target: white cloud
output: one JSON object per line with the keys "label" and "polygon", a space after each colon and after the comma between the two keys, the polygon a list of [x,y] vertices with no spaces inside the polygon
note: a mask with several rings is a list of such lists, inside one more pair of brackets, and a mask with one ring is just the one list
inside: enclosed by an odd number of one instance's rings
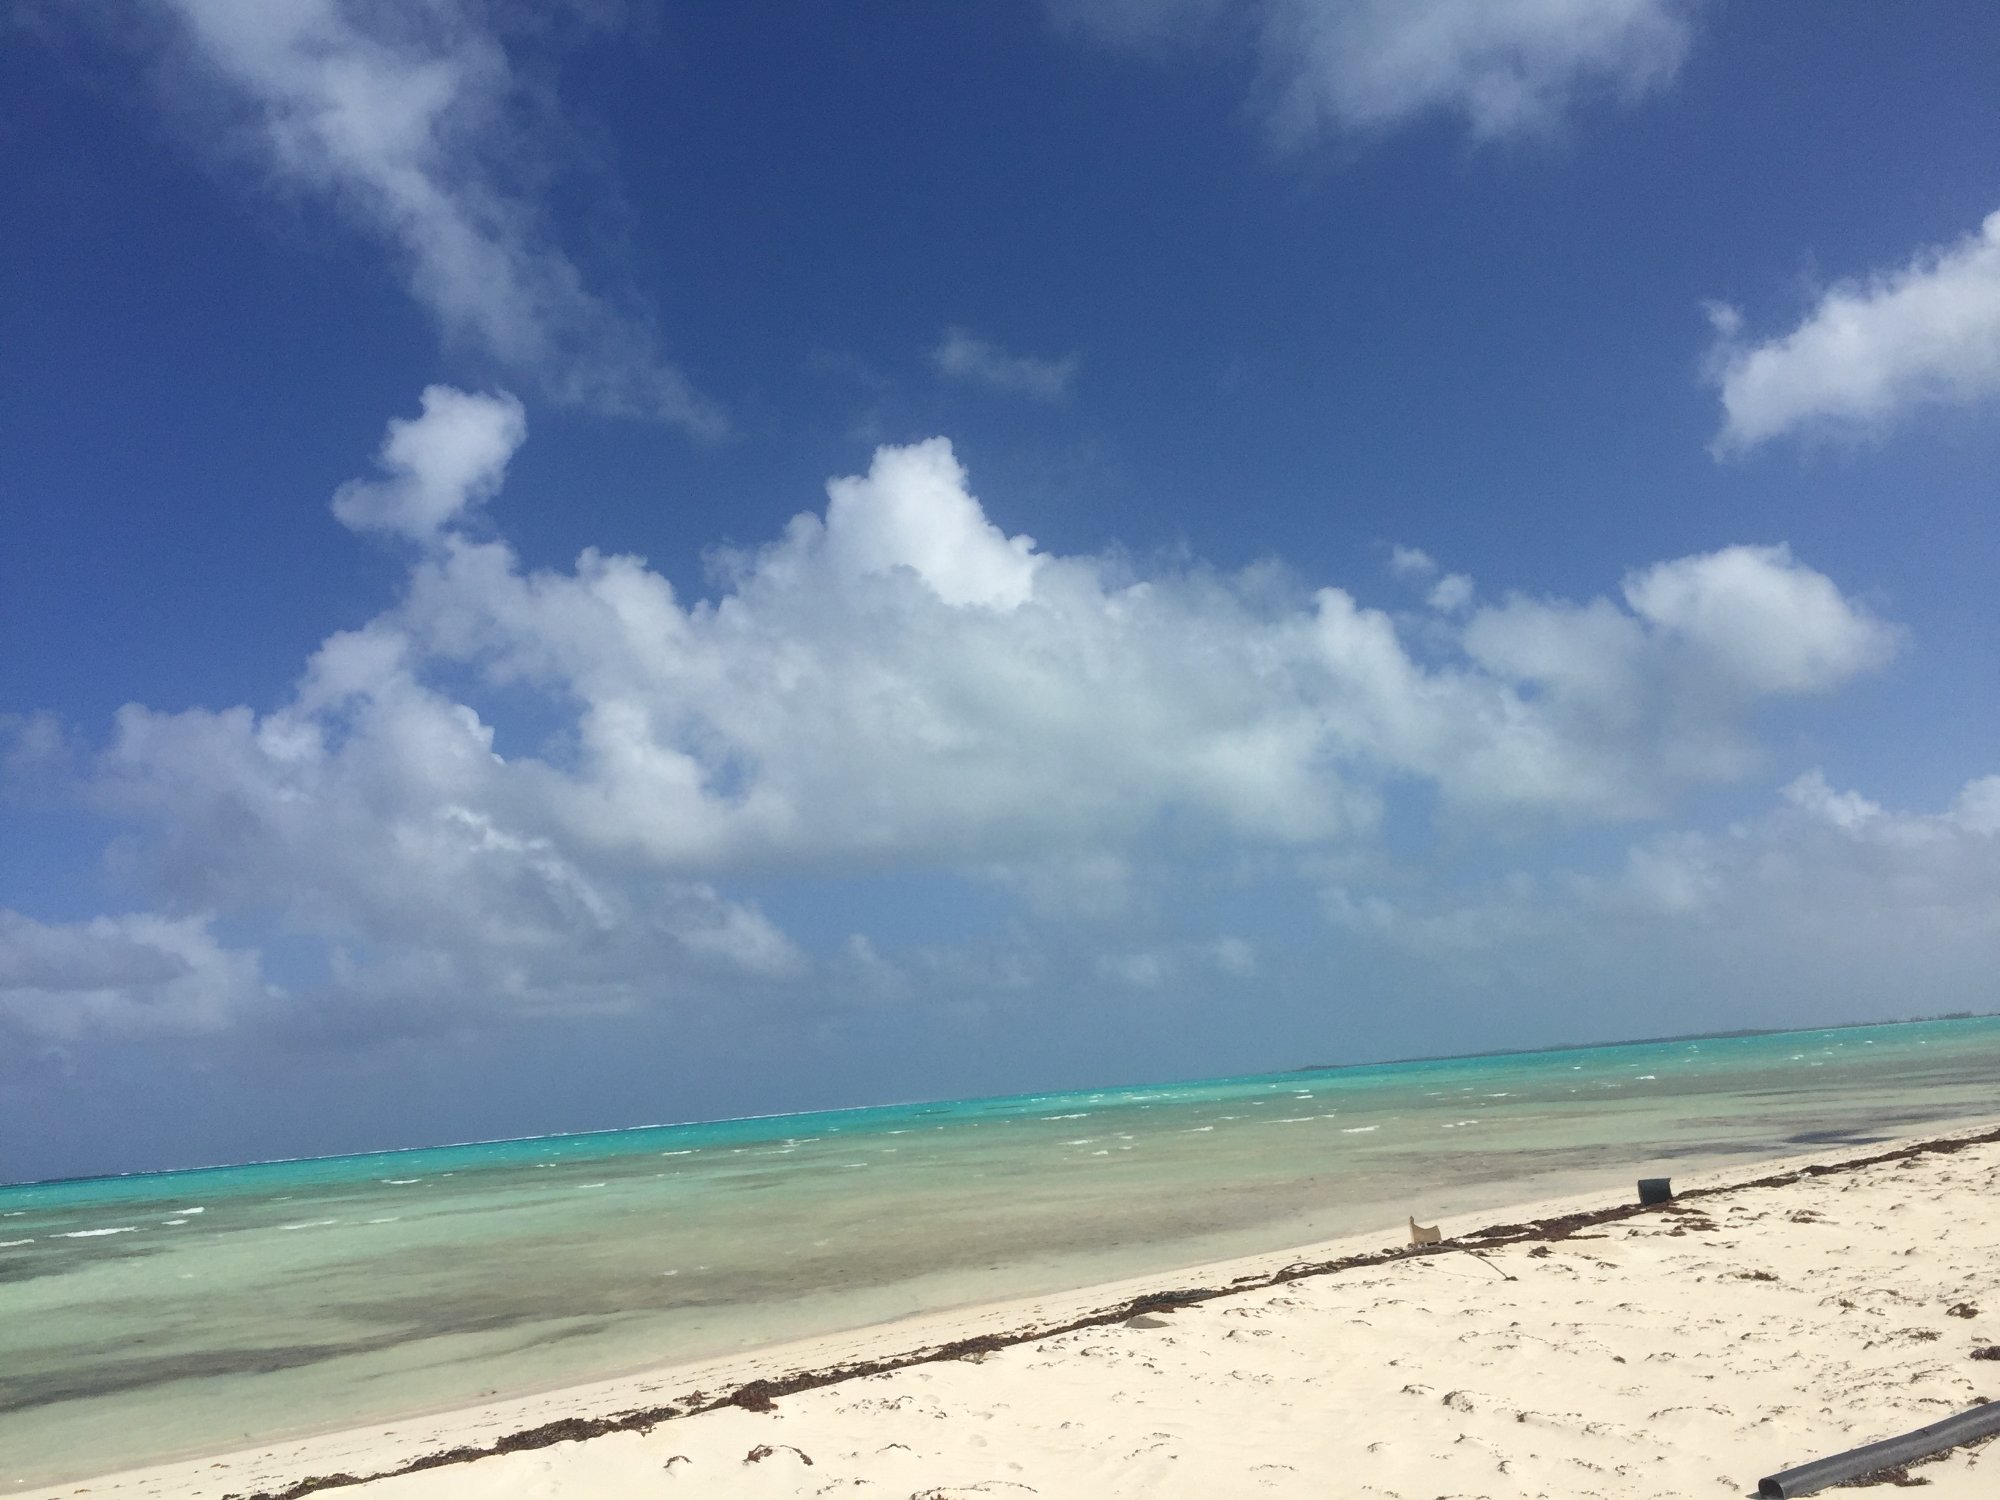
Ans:
{"label": "white cloud", "polygon": [[68,923],[46,923],[0,908],[0,1030],[63,1043],[91,1034],[130,1036],[200,1033],[219,1030],[278,994],[262,980],[257,955],[222,948],[201,918],[174,919],[139,914]]}
{"label": "white cloud", "polygon": [[1953,245],[1920,252],[1904,268],[1828,289],[1805,319],[1788,334],[1760,343],[1742,339],[1742,315],[1730,308],[1711,309],[1719,340],[1711,360],[1726,415],[1717,451],[1739,451],[1787,434],[1877,434],[1917,408],[1932,405],[1965,405],[2000,398],[2000,211],[1988,216],[1980,231]]}
{"label": "white cloud", "polygon": [[878,449],[868,476],[837,479],[829,483],[824,547],[838,570],[856,577],[908,567],[946,604],[1016,608],[1031,596],[1036,571],[1044,564],[1029,536],[1008,537],[991,524],[966,486],[966,475],[946,439],[936,438],[906,447]]}
{"label": "white cloud", "polygon": [[1475,589],[1472,578],[1463,574],[1450,574],[1438,579],[1426,596],[1426,602],[1434,609],[1444,613],[1455,613],[1468,607],[1473,600]]}
{"label": "white cloud", "polygon": [[1517,597],[1473,612],[1462,630],[1466,653],[1487,673],[1532,694],[1555,748],[1534,760],[1539,770],[1582,778],[1572,795],[1600,786],[1605,807],[1632,806],[1624,799],[1645,792],[1620,771],[1655,756],[1655,788],[1679,781],[1721,781],[1747,774],[1757,755],[1742,713],[1758,699],[1819,694],[1883,665],[1900,645],[1901,632],[1847,598],[1822,574],[1797,562],[1786,547],[1737,546],[1655,565],[1627,575],[1622,592],[1626,609],[1602,597],[1582,605]]}
{"label": "white cloud", "polygon": [[1076,354],[1053,358],[1014,354],[961,328],[948,328],[930,356],[935,367],[945,376],[987,386],[998,391],[1052,401],[1067,396],[1081,362]]}
{"label": "white cloud", "polygon": [[1690,46],[1692,5],[1682,0],[1240,0],[1182,0],[1162,5],[1135,4],[1132,0],[1051,0],[1057,18],[1123,43],[1199,42],[1212,51],[1217,36],[1248,32],[1262,61],[1264,113],[1279,140],[1296,146],[1326,135],[1374,135],[1436,115],[1460,119],[1476,140],[1495,140],[1549,132],[1583,102],[1602,95],[1631,101],[1661,87],[1675,75]]}
{"label": "white cloud", "polygon": [[725,900],[704,884],[685,889],[664,918],[665,929],[691,956],[717,961],[731,971],[759,979],[782,980],[801,977],[809,967],[806,958],[789,937],[758,910]]}
{"label": "white cloud", "polygon": [[[392,424],[383,479],[341,490],[343,518],[424,538],[396,605],[321,644],[289,701],[269,711],[123,709],[88,778],[97,807],[131,826],[119,859],[167,910],[274,924],[330,953],[331,987],[390,1013],[464,996],[498,1008],[630,1007],[712,984],[784,985],[824,971],[887,994],[892,966],[871,948],[817,961],[727,884],[744,876],[901,868],[955,870],[1102,924],[1137,907],[1133,856],[1169,828],[1178,848],[1326,850],[1366,846],[1392,783],[1428,783],[1448,820],[1622,818],[1659,811],[1682,786],[1740,776],[1755,758],[1748,717],[1769,700],[1828,690],[1885,658],[1894,634],[1781,548],[1732,548],[1635,572],[1620,603],[1521,600],[1426,620],[1414,644],[1391,616],[1334,587],[1307,595],[1264,568],[1239,580],[1191,566],[1134,577],[1128,562],[1050,554],[992,524],[945,439],[878,450],[867,475],[831,481],[825,515],[801,514],[766,548],[719,558],[726,585],[715,599],[687,601],[640,559],[587,551],[570,570],[526,570],[506,544],[467,532],[469,505],[491,493],[522,430],[509,399],[431,390],[421,419]],[[1233,946],[1188,962],[1241,974],[1256,955]],[[539,742],[514,749],[508,725],[530,704]]]}
{"label": "white cloud", "polygon": [[2000,958],[2000,840],[1989,814],[2000,777],[1976,778],[1940,813],[1893,811],[1855,792],[1836,790],[1816,768],[1782,789],[1779,809],[1718,834],[1687,833],[1658,838],[1634,847],[1622,877],[1583,888],[1596,906],[1697,916],[1735,943],[1762,947],[1799,965],[1864,961],[1872,979],[1892,974],[1897,961],[1919,955],[1888,993],[1910,997],[1910,1010],[1930,1010],[1922,981],[1946,965],[1954,988],[1976,983],[1989,999],[1991,966]]}
{"label": "white cloud", "polygon": [[1633,1016],[1670,1003],[1676,1029],[1741,1024],[1747,1015],[1763,1024],[1991,1008],[1993,971],[2000,962],[2000,775],[1976,778],[1941,812],[1893,811],[1855,792],[1835,790],[1816,769],[1785,786],[1771,811],[1716,832],[1676,830],[1637,841],[1609,874],[1516,874],[1470,897],[1343,883],[1324,892],[1327,913],[1340,928],[1404,956],[1416,974],[1472,991],[1505,990],[1523,1012],[1546,1004],[1571,1033],[1633,1034]]}
{"label": "white cloud", "polygon": [[1390,570],[1396,577],[1407,580],[1425,580],[1436,574],[1439,567],[1431,555],[1421,549],[1396,544],[1392,546],[1390,558]]}
{"label": "white cloud", "polygon": [[337,518],[352,529],[393,531],[418,540],[427,539],[499,490],[509,460],[526,436],[525,416],[519,402],[509,395],[474,395],[434,385],[422,394],[422,415],[414,420],[393,420],[379,456],[385,479],[351,481],[338,489],[331,506]]}
{"label": "white cloud", "polygon": [[592,292],[578,266],[558,246],[546,211],[517,186],[547,160],[552,146],[523,120],[522,89],[503,47],[464,0],[395,7],[338,0],[160,0],[179,23],[194,73],[204,86],[218,85],[243,106],[242,129],[282,184],[316,195],[392,251],[413,295],[437,320],[448,337],[539,383],[555,399],[621,415],[667,420],[707,435],[722,430],[721,414],[656,352],[644,312]]}
{"label": "white cloud", "polygon": [[1470,605],[1476,592],[1474,582],[1468,575],[1457,573],[1440,575],[1439,565],[1431,555],[1423,550],[1398,544],[1391,547],[1389,570],[1393,576],[1412,585],[1428,585],[1424,600],[1431,609],[1447,614],[1459,612]]}
{"label": "white cloud", "polygon": [[1898,633],[1848,601],[1827,577],[1796,563],[1786,546],[1736,546],[1703,556],[1679,559],[1636,572],[1625,580],[1624,596],[1637,616],[1682,640],[1705,658],[1710,680],[1734,683],[1747,693],[1809,694],[1824,691],[1883,664],[1897,647]]}
{"label": "white cloud", "polygon": [[1989,775],[1969,781],[1961,792],[1952,809],[1952,817],[1963,831],[1989,836],[2000,835],[2000,775]]}
{"label": "white cloud", "polygon": [[1884,816],[1884,808],[1854,792],[1836,792],[1827,781],[1822,771],[1815,769],[1802,775],[1782,789],[1781,795],[1789,802],[1820,821],[1849,832],[1860,830],[1866,824]]}

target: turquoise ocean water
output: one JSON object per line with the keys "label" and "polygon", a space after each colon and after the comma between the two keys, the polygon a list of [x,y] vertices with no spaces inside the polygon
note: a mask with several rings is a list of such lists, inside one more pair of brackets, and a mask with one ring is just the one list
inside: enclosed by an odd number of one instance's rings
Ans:
{"label": "turquoise ocean water", "polygon": [[2000,1017],[1296,1072],[1168,1085],[865,1109],[0,1188],[0,1487],[13,1488],[479,1401],[951,1307],[1061,1289],[1395,1224],[1406,1210],[1447,1218],[1567,1190],[1629,1191],[1630,1179],[2000,1116]]}

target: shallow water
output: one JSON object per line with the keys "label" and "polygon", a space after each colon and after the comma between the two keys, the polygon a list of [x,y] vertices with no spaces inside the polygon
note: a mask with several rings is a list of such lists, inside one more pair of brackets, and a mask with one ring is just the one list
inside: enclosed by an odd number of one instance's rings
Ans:
{"label": "shallow water", "polygon": [[0,1485],[18,1487],[674,1363],[939,1308],[1033,1294],[1398,1223],[1407,1207],[1427,1217],[1497,1207],[1524,1198],[1929,1128],[1996,1113],[2000,1017],[1326,1070],[1162,1086],[842,1111],[0,1189]]}

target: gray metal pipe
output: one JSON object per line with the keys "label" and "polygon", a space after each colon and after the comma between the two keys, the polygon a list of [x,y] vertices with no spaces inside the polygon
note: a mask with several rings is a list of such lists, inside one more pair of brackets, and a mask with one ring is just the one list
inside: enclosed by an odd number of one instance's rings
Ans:
{"label": "gray metal pipe", "polygon": [[1761,1479],[1757,1495],[1782,1500],[1809,1495],[1836,1484],[1928,1456],[2000,1432],[2000,1401],[1979,1406],[1901,1436],[1870,1444],[1808,1463]]}

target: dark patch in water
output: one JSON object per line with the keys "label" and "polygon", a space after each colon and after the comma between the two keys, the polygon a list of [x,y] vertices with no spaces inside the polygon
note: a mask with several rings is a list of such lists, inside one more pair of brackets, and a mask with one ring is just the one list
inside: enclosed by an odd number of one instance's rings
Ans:
{"label": "dark patch in water", "polygon": [[68,1267],[58,1264],[49,1256],[0,1260],[0,1284],[20,1283],[43,1277],[59,1274]]}
{"label": "dark patch in water", "polygon": [[97,1265],[109,1260],[138,1260],[162,1253],[163,1246],[104,1246],[88,1250],[72,1246],[58,1246],[45,1243],[33,1251],[15,1255],[0,1255],[0,1284],[16,1284],[52,1276],[58,1276],[87,1265]]}
{"label": "dark patch in water", "polygon": [[[23,1377],[0,1376],[0,1415],[123,1393],[176,1382],[240,1375],[271,1375],[335,1359],[409,1347],[422,1339],[447,1335],[500,1332],[551,1318],[544,1310],[515,1309],[440,1321],[421,1328],[402,1327],[381,1333],[342,1340],[188,1352],[139,1358],[118,1358],[125,1345],[106,1345],[94,1350],[66,1351],[77,1357],[77,1367]],[[531,1347],[602,1335],[610,1325],[601,1321],[587,1321],[552,1330],[522,1346]]]}
{"label": "dark patch in water", "polygon": [[89,1369],[38,1374],[30,1377],[0,1377],[0,1415],[26,1411],[71,1401],[111,1395],[175,1381],[244,1374],[265,1375],[312,1364],[340,1355],[390,1349],[406,1341],[401,1335],[388,1335],[345,1343],[283,1345],[231,1350],[215,1350],[119,1361],[93,1366]]}
{"label": "dark patch in water", "polygon": [[1882,1134],[1861,1134],[1838,1130],[1810,1130],[1794,1134],[1786,1138],[1786,1145],[1858,1145],[1875,1144],[1891,1138]]}

